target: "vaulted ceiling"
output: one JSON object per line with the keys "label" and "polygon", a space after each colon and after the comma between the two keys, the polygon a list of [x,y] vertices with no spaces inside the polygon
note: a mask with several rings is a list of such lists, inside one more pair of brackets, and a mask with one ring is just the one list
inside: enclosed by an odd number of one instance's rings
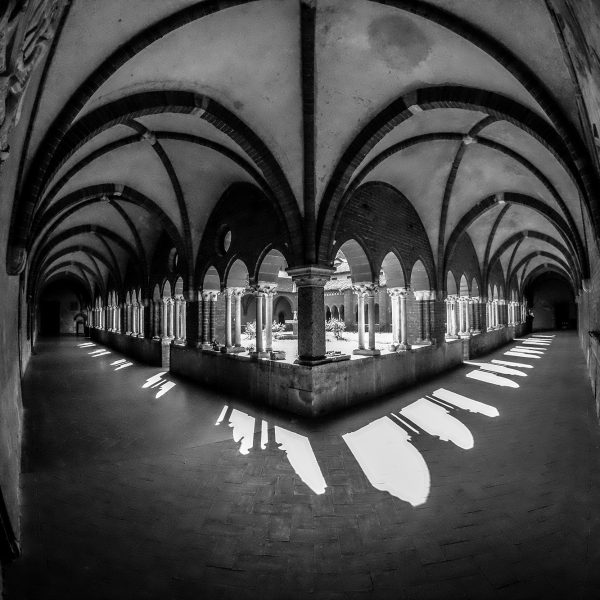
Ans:
{"label": "vaulted ceiling", "polygon": [[71,273],[96,291],[121,284],[133,264],[146,276],[160,236],[169,235],[192,277],[206,222],[222,194],[235,182],[253,183],[279,205],[295,245],[295,263],[329,262],[336,227],[347,198],[363,183],[379,180],[395,187],[412,203],[425,227],[442,283],[444,266],[458,239],[466,232],[472,239],[482,271],[499,261],[505,274],[522,282],[539,267],[557,269],[577,287],[588,272],[588,246],[597,233],[597,157],[589,142],[590,115],[581,102],[581,87],[566,49],[559,18],[565,2],[444,0],[415,1],[401,0],[259,0],[251,2],[203,0],[73,0],[64,10],[45,63],[33,76],[32,92],[25,97],[22,120],[14,131],[10,167],[17,173],[15,206],[8,257],[9,272],[19,272],[26,258],[34,287],[60,273]]}

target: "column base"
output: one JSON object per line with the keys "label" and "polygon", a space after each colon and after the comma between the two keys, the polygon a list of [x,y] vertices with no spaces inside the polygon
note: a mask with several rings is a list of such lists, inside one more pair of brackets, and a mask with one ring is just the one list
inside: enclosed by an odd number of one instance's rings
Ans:
{"label": "column base", "polygon": [[245,352],[245,348],[241,346],[234,346],[228,347],[224,346],[221,348],[221,352],[229,354],[233,354]]}
{"label": "column base", "polygon": [[252,352],[250,353],[250,357],[258,359],[269,358],[270,358],[270,352],[262,351],[258,352]]}
{"label": "column base", "polygon": [[414,345],[419,345],[421,346],[426,345],[430,345],[432,344],[431,340],[429,340],[417,339],[414,343]]}
{"label": "column base", "polygon": [[213,350],[213,348],[212,344],[207,342],[204,342],[199,345],[199,347],[203,350]]}
{"label": "column base", "polygon": [[471,334],[469,333],[460,333],[459,336],[460,339],[469,339],[471,336]]}
{"label": "column base", "polygon": [[403,352],[408,351],[412,348],[411,347],[409,344],[404,344],[400,343],[396,348],[396,352]]}
{"label": "column base", "polygon": [[362,349],[358,348],[360,349],[355,349],[353,352],[354,355],[373,356],[377,356],[381,354],[380,350],[376,349]]}

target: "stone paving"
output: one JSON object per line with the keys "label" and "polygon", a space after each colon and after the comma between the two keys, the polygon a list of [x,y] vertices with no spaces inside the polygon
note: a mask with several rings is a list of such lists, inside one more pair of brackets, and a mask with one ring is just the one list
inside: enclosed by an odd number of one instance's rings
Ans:
{"label": "stone paving", "polygon": [[[41,342],[24,379],[26,434],[22,481],[23,557],[7,570],[7,599],[89,599],[351,599],[358,598],[439,599],[597,598],[600,590],[600,432],[594,418],[592,396],[576,334],[562,331],[545,343],[518,342],[478,361],[497,378],[490,382],[466,376],[480,368],[470,364],[375,403],[317,422],[308,422],[210,392],[146,366],[134,364],[115,352],[103,355],[101,346],[83,346],[81,337]],[[431,394],[442,388],[489,406],[486,414],[449,406]],[[405,501],[413,464],[426,465],[423,501]],[[427,408],[453,427],[431,436],[435,424],[417,419],[414,402],[427,396]],[[538,358],[505,356],[512,346],[539,349]],[[358,449],[381,463],[360,464],[350,445],[352,439],[364,444]],[[520,375],[501,373],[492,359],[521,364]],[[384,422],[386,434],[373,436],[371,430]],[[463,437],[465,425],[472,436],[472,448]],[[396,465],[403,476],[390,486]],[[393,448],[409,452],[395,458]]]}

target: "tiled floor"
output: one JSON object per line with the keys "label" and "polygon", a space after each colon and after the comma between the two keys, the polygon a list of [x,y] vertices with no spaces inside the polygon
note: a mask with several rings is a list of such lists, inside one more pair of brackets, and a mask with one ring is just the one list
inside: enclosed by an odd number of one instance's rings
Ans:
{"label": "tiled floor", "polygon": [[[100,346],[80,347],[81,337],[41,343],[25,377],[26,437],[23,477],[23,557],[7,571],[7,599],[211,599],[482,598],[598,598],[600,591],[600,431],[594,422],[592,397],[575,333],[560,333],[533,358],[504,356],[506,348],[478,362],[501,360],[529,365],[492,383],[465,376],[479,367],[470,365],[366,407],[318,422],[306,422],[209,392],[167,375],[148,381],[159,369],[128,363],[115,352],[97,356]],[[489,405],[473,412],[437,403],[431,394],[442,388]],[[419,426],[415,400],[430,395]],[[434,429],[449,442],[426,433]]]}

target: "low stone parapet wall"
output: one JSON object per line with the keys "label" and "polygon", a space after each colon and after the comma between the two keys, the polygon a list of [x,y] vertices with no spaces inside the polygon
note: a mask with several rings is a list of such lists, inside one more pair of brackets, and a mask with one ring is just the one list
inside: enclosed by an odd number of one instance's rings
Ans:
{"label": "low stone parapet wall", "polygon": [[155,366],[161,366],[162,362],[160,341],[147,338],[141,338],[94,328],[89,328],[90,338],[95,341],[115,350],[136,360]]}
{"label": "low stone parapet wall", "polygon": [[522,332],[524,326],[505,327],[473,336],[469,339],[453,340],[437,345],[418,347],[405,352],[383,354],[378,356],[307,366],[176,345],[163,345],[160,341],[90,328],[91,339],[140,361],[167,369],[172,373],[193,380],[204,386],[304,416],[311,417],[339,411],[354,405],[378,399],[385,395],[429,378],[460,365],[465,358],[479,357],[508,343]]}
{"label": "low stone parapet wall", "polygon": [[515,326],[506,326],[498,329],[494,329],[472,336],[464,341],[467,348],[464,355],[469,358],[476,358],[489,353],[498,348],[509,343],[516,337],[524,336],[525,324],[519,324]]}
{"label": "low stone parapet wall", "polygon": [[358,404],[372,400],[462,364],[462,345],[460,341],[425,347],[401,353],[393,353],[356,360],[327,363],[316,366],[305,366],[258,359],[190,348],[171,347],[171,372],[196,381],[205,386],[305,416],[311,417],[333,412]]}

